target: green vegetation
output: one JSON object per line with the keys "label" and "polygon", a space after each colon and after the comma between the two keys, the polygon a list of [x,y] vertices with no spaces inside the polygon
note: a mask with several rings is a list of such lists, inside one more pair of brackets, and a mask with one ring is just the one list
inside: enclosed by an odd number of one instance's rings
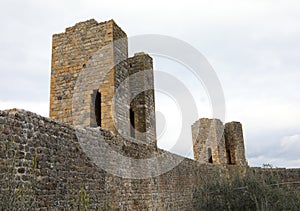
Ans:
{"label": "green vegetation", "polygon": [[80,190],[76,192],[71,194],[71,199],[67,201],[67,210],[75,210],[86,211],[90,210],[90,198],[86,191],[85,190],[83,184],[81,184],[81,186]]}
{"label": "green vegetation", "polygon": [[248,170],[247,174],[243,177],[237,177],[231,180],[217,177],[211,182],[209,182],[194,192],[194,197],[193,202],[194,210],[271,210],[299,210],[300,204],[300,193],[299,189],[289,187],[290,183],[282,183],[276,172],[276,169],[272,170],[267,173],[259,174],[252,170]]}

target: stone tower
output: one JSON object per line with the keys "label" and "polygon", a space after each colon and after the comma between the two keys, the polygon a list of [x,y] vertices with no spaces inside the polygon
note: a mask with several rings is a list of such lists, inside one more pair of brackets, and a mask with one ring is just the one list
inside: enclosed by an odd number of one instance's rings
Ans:
{"label": "stone tower", "polygon": [[202,118],[195,122],[192,126],[193,149],[194,151],[194,159],[198,161],[203,163],[224,164],[238,165],[243,166],[247,164],[245,157],[244,141],[243,136],[242,125],[238,122],[234,122],[226,123],[224,127],[223,123],[217,119],[212,119]]}
{"label": "stone tower", "polygon": [[[50,117],[65,123],[76,125],[92,127],[101,127],[105,129],[151,143],[156,143],[154,93],[153,70],[152,58],[148,55],[143,53],[136,54],[134,57],[128,58],[128,45],[126,33],[112,20],[99,23],[93,19],[83,22],[77,23],[75,26],[67,28],[65,32],[53,35],[52,52],[50,106]],[[134,81],[130,76],[134,77]]]}
{"label": "stone tower", "polygon": [[225,128],[224,132],[225,136],[225,144],[227,163],[230,164],[243,165],[247,165],[247,162],[245,156],[245,151],[243,133],[242,124],[239,122],[231,122],[225,124]]}
{"label": "stone tower", "polygon": [[[149,55],[142,53],[136,53],[135,56],[128,59],[129,74],[130,104],[130,114],[131,126],[135,126],[131,128],[131,135],[139,139],[148,139],[148,142],[153,139],[156,139],[155,116],[154,90],[153,62],[151,57]],[[135,130],[132,129],[135,128]]]}

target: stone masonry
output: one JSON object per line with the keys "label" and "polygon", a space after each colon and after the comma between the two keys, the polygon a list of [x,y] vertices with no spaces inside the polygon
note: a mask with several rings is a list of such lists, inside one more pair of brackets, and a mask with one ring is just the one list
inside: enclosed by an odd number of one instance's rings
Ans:
{"label": "stone masonry", "polygon": [[[52,50],[51,78],[50,101],[50,117],[69,124],[73,124],[73,117],[79,115],[82,110],[87,111],[90,109],[90,104],[82,104],[86,106],[81,108],[80,110],[74,110],[74,114],[72,114],[73,94],[77,80],[81,71],[86,67],[86,63],[92,58],[90,57],[104,47],[103,62],[97,65],[101,66],[104,70],[106,68],[108,69],[114,66],[114,52],[111,43],[113,40],[113,28],[116,27],[113,21],[105,22],[99,24],[94,20],[89,20],[89,21],[77,24],[73,27],[67,28],[65,33],[57,34],[53,35]],[[106,78],[103,79],[102,86],[109,90],[113,88],[114,84],[113,75],[113,71],[109,71]],[[81,115],[82,122],[75,122],[75,124],[86,123],[86,125],[90,125],[90,115],[86,111],[85,115]],[[113,130],[113,126],[109,124],[111,117],[105,116],[101,120],[109,125],[103,124],[102,127]],[[114,93],[109,92],[102,96],[103,99],[109,98],[109,100]],[[103,108],[103,110],[108,110],[104,113],[110,114],[109,109],[111,108]],[[93,94],[93,90],[89,90],[88,96]],[[84,103],[85,99],[74,99]]]}
{"label": "stone masonry", "polygon": [[200,162],[205,163],[210,163],[225,164],[245,166],[247,165],[245,155],[243,134],[242,127],[241,123],[235,122],[226,123],[224,127],[223,123],[217,119],[212,119],[202,118],[194,123],[192,126],[192,134],[193,142],[194,158]]}
{"label": "stone masonry", "polygon": [[[112,20],[99,23],[93,19],[68,27],[65,32],[53,35],[51,73],[50,104],[50,118],[46,118],[27,111],[14,109],[0,112],[0,177],[1,187],[0,198],[11,191],[4,185],[10,182],[6,169],[12,169],[13,175],[12,181],[30,187],[32,197],[36,202],[34,206],[35,210],[65,210],[78,192],[87,194],[90,199],[90,209],[95,210],[192,210],[195,191],[210,181],[215,179],[216,175],[229,178],[232,172],[243,172],[247,166],[245,154],[242,125],[238,122],[223,123],[216,119],[200,119],[192,125],[192,134],[195,160],[184,158],[157,148],[154,90],[153,60],[147,53],[137,53],[128,59],[128,46],[126,33]],[[138,166],[137,174],[146,173],[153,176],[138,178],[133,170]],[[167,167],[178,160],[182,161],[166,171]],[[299,170],[293,172],[293,178],[299,178]],[[123,155],[122,159],[115,159],[114,154]],[[168,157],[168,163],[157,158]],[[147,160],[146,165],[138,165],[143,160]],[[154,163],[148,158],[156,158]],[[156,171],[164,173],[154,175]],[[111,169],[118,172],[114,174]]]}
{"label": "stone masonry", "polygon": [[[202,163],[161,150],[142,143],[137,144],[107,130],[99,128],[88,128],[76,127],[47,118],[38,115],[27,111],[13,109],[0,112],[0,199],[9,194],[10,189],[6,188],[8,184],[14,182],[25,185],[31,192],[30,196],[35,202],[31,210],[66,210],[70,209],[70,203],[78,204],[76,196],[84,191],[89,198],[89,210],[158,210],[187,211],[194,210],[194,204],[198,189],[214,180],[218,176],[228,176],[228,170],[219,164]],[[80,136],[98,140],[100,151],[105,154],[98,158],[103,160],[110,166],[119,166],[120,162],[128,167],[133,163],[125,163],[121,160],[109,159],[109,151],[103,150],[106,142],[112,149],[128,157],[143,159],[162,153],[174,159],[181,158],[182,162],[171,170],[163,174],[144,179],[135,179],[123,178],[110,173],[97,166],[89,156],[89,152],[83,150],[82,144],[79,140]],[[300,180],[300,169],[274,169],[284,181],[291,182]],[[251,170],[267,175],[273,172],[269,169],[251,168]],[[153,171],[145,165],[140,171]],[[238,165],[228,165],[232,168],[238,169]],[[162,163],[158,163],[156,168],[162,168]],[[9,172],[13,172],[13,178],[9,177]],[[90,147],[90,151],[95,150]]]}
{"label": "stone masonry", "polygon": [[[69,124],[93,127],[101,126],[101,128],[120,133],[124,136],[133,136],[143,141],[154,144],[156,139],[155,124],[154,89],[152,58],[145,54],[138,54],[128,59],[128,47],[126,33],[111,20],[106,22],[98,23],[94,19],[79,23],[72,27],[66,29],[64,33],[53,35],[52,52],[50,105],[50,117]],[[133,76],[128,80],[129,75]]]}
{"label": "stone masonry", "polygon": [[[153,62],[151,57],[144,53],[137,53],[132,57],[128,58],[128,46],[126,33],[112,21],[99,23],[94,20],[79,23],[72,27],[66,29],[65,33],[53,35],[50,104],[50,117],[69,124],[93,127],[100,127],[107,130],[120,133],[124,137],[131,137],[149,144],[156,146],[156,135],[154,90]],[[200,119],[192,127],[195,159],[201,162],[246,165],[242,129],[240,123],[229,123],[224,126],[219,120]]]}
{"label": "stone masonry", "polygon": [[142,53],[136,53],[134,56],[128,59],[129,73],[129,84],[131,96],[130,97],[130,111],[133,116],[134,124],[136,130],[135,137],[142,140],[147,139],[147,143],[153,142],[153,140],[156,140],[156,132],[155,113],[154,90],[153,62],[151,57],[149,55]]}
{"label": "stone masonry", "polygon": [[228,164],[234,164],[243,166],[248,164],[247,163],[245,155],[245,151],[243,133],[242,126],[240,122],[231,122],[225,124],[225,129],[224,133],[225,135],[225,139],[226,159]]}
{"label": "stone masonry", "polygon": [[[82,188],[90,198],[90,210],[97,210],[193,210],[193,193],[202,184],[214,178],[216,174],[225,174],[219,165],[202,164],[187,158],[183,158],[165,151],[151,148],[148,144],[136,143],[127,140],[105,129],[76,127],[40,116],[27,111],[12,109],[14,110],[0,111],[0,149],[10,149],[6,151],[0,151],[0,184],[7,184],[7,173],[3,167],[4,162],[16,172],[14,179],[19,183],[29,185],[30,190],[34,190],[32,196],[36,202],[34,206],[35,210],[66,210],[69,204]],[[84,151],[78,137],[82,135],[90,139],[96,138],[99,143],[99,152],[104,153],[100,158],[110,166],[124,165],[129,166],[133,164],[114,159],[109,159],[109,151],[104,151],[104,143],[108,144],[112,149],[128,157],[142,159],[153,156],[153,154],[162,153],[174,159],[181,158],[182,162],[171,170],[163,174],[145,179],[135,179],[123,178],[110,173],[99,167],[86,155],[90,153]],[[9,191],[1,185],[0,198]],[[13,166],[13,158],[11,154],[17,154],[18,162]],[[144,165],[141,171],[153,171]],[[162,163],[157,163],[157,168],[162,168]],[[90,151],[95,150],[90,147]]]}

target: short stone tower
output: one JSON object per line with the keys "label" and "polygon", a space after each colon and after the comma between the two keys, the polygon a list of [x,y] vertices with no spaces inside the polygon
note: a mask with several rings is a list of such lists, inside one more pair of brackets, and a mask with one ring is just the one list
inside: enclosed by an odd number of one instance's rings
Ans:
{"label": "short stone tower", "polygon": [[239,122],[230,122],[225,124],[225,128],[224,132],[225,136],[225,145],[227,161],[228,164],[244,165],[248,164],[247,163],[245,155],[245,151],[243,133],[242,124]]}
{"label": "short stone tower", "polygon": [[156,143],[155,118],[154,91],[153,66],[152,59],[149,55],[142,53],[137,54],[128,59],[128,50],[127,35],[113,20],[99,23],[93,19],[84,22],[78,23],[74,26],[69,28],[63,33],[53,35],[52,52],[51,79],[50,108],[50,117],[69,124],[84,126],[95,127],[99,126],[105,129],[151,143]]}
{"label": "short stone tower", "polygon": [[194,155],[194,159],[198,161],[203,163],[222,164],[228,164],[244,166],[247,165],[245,154],[243,134],[242,127],[241,123],[235,122],[226,123],[224,127],[223,123],[217,119],[212,119],[202,118],[195,122],[192,126],[192,132]]}

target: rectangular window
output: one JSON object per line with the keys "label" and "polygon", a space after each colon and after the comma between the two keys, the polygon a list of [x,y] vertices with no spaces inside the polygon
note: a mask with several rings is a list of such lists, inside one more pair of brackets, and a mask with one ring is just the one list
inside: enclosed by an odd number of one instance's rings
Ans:
{"label": "rectangular window", "polygon": [[211,148],[208,148],[208,163],[213,163],[212,152]]}
{"label": "rectangular window", "polygon": [[95,101],[95,114],[97,126],[100,126],[101,128],[101,93],[97,91]]}
{"label": "rectangular window", "polygon": [[131,108],[130,111],[130,131],[131,137],[135,138],[135,121],[134,112]]}

